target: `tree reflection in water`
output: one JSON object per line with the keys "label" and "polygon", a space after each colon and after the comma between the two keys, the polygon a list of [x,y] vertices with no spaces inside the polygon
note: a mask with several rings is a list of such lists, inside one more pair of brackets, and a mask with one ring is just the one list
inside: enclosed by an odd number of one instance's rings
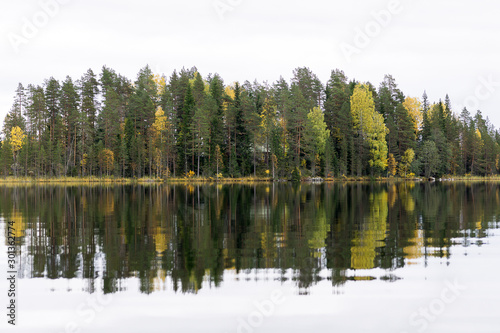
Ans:
{"label": "tree reflection in water", "polygon": [[[85,279],[89,293],[100,287],[107,293],[120,291],[126,287],[126,278],[139,278],[141,293],[170,288],[179,292],[196,292],[204,287],[222,285],[225,272],[233,271],[242,278],[259,270],[266,270],[282,281],[293,279],[302,292],[327,276],[335,286],[341,286],[349,280],[368,280],[376,278],[369,273],[376,267],[388,271],[381,279],[392,281],[397,279],[392,270],[433,257],[450,259],[450,246],[458,244],[481,243],[489,228],[495,228],[500,214],[499,186],[495,183],[341,183],[303,184],[212,185],[200,184],[183,185],[91,186],[4,186],[0,188],[0,214],[5,220],[16,221],[16,235],[21,248],[22,276],[26,278],[71,279]],[[103,286],[95,286],[97,276],[103,277]]]}

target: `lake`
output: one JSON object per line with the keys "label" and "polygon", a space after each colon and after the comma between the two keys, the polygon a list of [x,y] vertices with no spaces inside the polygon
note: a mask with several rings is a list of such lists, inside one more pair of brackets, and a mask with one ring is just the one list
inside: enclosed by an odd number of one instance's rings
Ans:
{"label": "lake", "polygon": [[[172,184],[88,186],[31,185],[0,186],[0,290],[3,312],[0,328],[21,332],[268,332],[499,332],[500,286],[497,281],[500,270],[500,183],[485,182],[385,183],[348,183],[296,184],[286,183],[232,184]],[[14,330],[7,323],[8,257],[7,250],[9,221],[13,222],[16,241],[17,324]]]}

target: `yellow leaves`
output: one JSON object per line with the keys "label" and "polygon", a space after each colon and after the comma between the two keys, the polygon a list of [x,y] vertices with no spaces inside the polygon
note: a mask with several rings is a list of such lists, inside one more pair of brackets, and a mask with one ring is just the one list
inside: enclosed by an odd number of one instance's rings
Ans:
{"label": "yellow leaves", "polygon": [[388,209],[388,193],[384,191],[371,193],[369,199],[370,205],[370,209],[368,214],[362,221],[363,224],[360,230],[355,231],[354,237],[352,241],[351,254],[351,268],[356,269],[372,269],[375,265],[376,251],[377,247],[383,246],[385,237],[386,237]]}
{"label": "yellow leaves", "polygon": [[375,106],[372,95],[369,88],[366,84],[358,84],[355,88],[350,100],[351,104],[351,110],[353,121],[354,128],[362,131],[366,133],[368,129],[372,126],[373,119],[372,115],[375,111]]}
{"label": "yellow leaves", "polygon": [[19,127],[18,126],[14,126],[11,130],[11,135],[10,140],[11,148],[13,152],[14,155],[21,149],[25,142],[26,136],[26,135],[23,130]]}
{"label": "yellow leaves", "polygon": [[391,175],[395,177],[397,169],[396,171],[397,164],[393,154],[391,153],[390,152],[388,159],[388,170]]}
{"label": "yellow leaves", "polygon": [[162,168],[162,157],[161,150],[157,148],[154,149],[154,153],[153,162],[154,160],[153,166],[157,173],[160,174],[161,174]]}
{"label": "yellow leaves", "polygon": [[84,167],[86,166],[87,162],[88,154],[84,153],[80,162],[81,166]]}
{"label": "yellow leaves", "polygon": [[415,127],[415,132],[417,132],[422,126],[423,118],[423,114],[421,108],[421,103],[419,99],[417,98],[410,97],[406,97],[405,102],[404,100],[403,105],[408,112],[411,117]]}
{"label": "yellow leaves", "polygon": [[384,170],[387,166],[387,154],[388,150],[385,137],[388,132],[388,130],[384,122],[383,116],[379,113],[375,111],[375,107],[372,94],[367,84],[358,84],[355,88],[350,100],[351,104],[351,111],[353,119],[353,125],[354,129],[358,130],[360,134],[369,144],[370,148],[371,158],[369,161],[369,165]]}
{"label": "yellow leaves", "polygon": [[481,132],[480,133],[479,129],[476,129],[475,133],[477,138],[481,140],[482,139]]}
{"label": "yellow leaves", "polygon": [[167,118],[166,116],[160,105],[155,113],[155,120],[152,126],[155,132],[155,135],[157,135],[163,131],[166,130],[168,123]]}
{"label": "yellow leaves", "polygon": [[401,176],[406,178],[407,176],[408,171],[410,170],[411,164],[413,162],[415,154],[413,149],[410,148],[406,150],[404,154],[401,158],[401,162],[399,164],[399,172]]}
{"label": "yellow leaves", "polygon": [[[232,101],[234,101],[235,97],[235,92],[233,87],[231,86],[226,86],[224,91],[227,97]],[[226,99],[223,103],[223,107],[226,112],[228,111],[229,105],[230,101],[229,103]]]}
{"label": "yellow leaves", "polygon": [[314,256],[317,257],[320,255],[322,249],[326,248],[326,240],[330,231],[330,225],[326,218],[326,213],[324,208],[318,210],[314,220],[313,224],[308,232],[307,239],[308,237],[308,245],[310,249],[314,250]]}
{"label": "yellow leaves", "polygon": [[308,121],[306,129],[308,135],[312,140],[315,146],[315,150],[319,153],[323,153],[325,149],[326,142],[330,135],[330,130],[327,129],[327,126],[324,120],[324,115],[322,111],[319,107],[315,107],[307,114]]}
{"label": "yellow leaves", "polygon": [[225,92],[227,96],[233,100],[235,99],[235,92],[233,87],[231,86],[226,86],[225,88]]}
{"label": "yellow leaves", "polygon": [[160,76],[159,74],[155,74],[154,76],[153,74],[153,81],[155,82],[157,89],[157,91],[158,95],[162,95],[166,87],[166,85],[165,76]]}
{"label": "yellow leaves", "polygon": [[105,148],[99,154],[99,163],[102,170],[107,174],[113,170],[114,168],[114,152],[109,149]]}
{"label": "yellow leaves", "polygon": [[276,119],[276,107],[270,99],[266,98],[264,102],[262,112],[260,116],[261,120],[260,126],[262,127],[265,134],[267,136],[270,134],[271,130],[276,124],[277,120]]}

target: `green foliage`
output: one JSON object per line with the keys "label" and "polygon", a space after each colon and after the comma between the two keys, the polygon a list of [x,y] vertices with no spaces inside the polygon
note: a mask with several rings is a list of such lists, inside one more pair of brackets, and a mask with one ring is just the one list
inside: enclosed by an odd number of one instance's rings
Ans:
{"label": "green foliage", "polygon": [[422,151],[420,157],[421,163],[424,167],[424,173],[426,177],[434,176],[438,169],[440,161],[439,154],[438,150],[434,141],[427,140],[423,144]]}
{"label": "green foliage", "polygon": [[299,168],[297,167],[296,167],[292,170],[291,177],[291,181],[296,182],[300,181],[301,179],[301,172]]}
{"label": "green foliage", "polygon": [[[174,71],[169,78],[154,72],[147,66],[140,70],[134,82],[104,66],[98,78],[90,68],[77,81],[68,76],[60,82],[52,77],[40,85],[17,86],[13,106],[4,119],[0,160],[0,171],[5,177],[12,173],[18,176],[92,176],[108,174],[124,177],[181,177],[192,171],[199,177],[223,174],[232,177],[243,177],[271,172],[274,178],[286,178],[300,170],[305,175],[321,173],[328,177],[395,175],[397,167],[404,178],[412,172],[419,175],[494,175],[500,172],[500,134],[478,110],[474,116],[465,108],[458,117],[453,111],[450,99],[447,95],[443,102],[430,103],[425,92],[421,99],[405,96],[398,88],[393,77],[387,74],[378,88],[371,84],[348,79],[340,69],[333,70],[325,86],[309,68],[296,68],[289,83],[282,78],[272,84],[245,81],[226,85],[218,73],[203,78],[196,68]],[[26,136],[24,140],[10,140],[19,128]]]}
{"label": "green foliage", "polygon": [[326,142],[330,136],[330,132],[324,120],[324,113],[319,107],[315,107],[307,114],[307,121],[304,133],[304,150],[307,154],[312,165],[311,169],[314,177],[316,174],[316,169],[321,160],[320,156],[323,156],[325,152]]}
{"label": "green foliage", "polygon": [[[363,145],[368,144],[370,156],[368,163],[372,170],[384,171],[387,166],[387,156],[388,150],[386,140],[386,135],[388,131],[382,115],[375,111],[375,106],[372,94],[367,84],[357,84],[351,97],[351,110],[354,130],[357,131],[358,137],[357,144],[361,159],[363,159],[365,150]],[[358,162],[358,174],[360,167],[361,162]]]}
{"label": "green foliage", "polygon": [[414,149],[408,148],[403,155],[399,164],[399,172],[401,176],[405,178],[407,177],[407,173],[411,170],[411,165],[414,159],[415,154],[413,150]]}

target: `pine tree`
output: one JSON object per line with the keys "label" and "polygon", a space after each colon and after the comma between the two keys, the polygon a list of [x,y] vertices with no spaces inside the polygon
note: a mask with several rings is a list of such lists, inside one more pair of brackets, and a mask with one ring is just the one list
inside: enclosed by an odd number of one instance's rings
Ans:
{"label": "pine tree", "polygon": [[[86,173],[92,176],[97,163],[97,155],[95,154],[96,126],[97,116],[99,109],[99,103],[98,99],[99,93],[99,89],[98,82],[95,75],[90,68],[82,77],[79,82],[80,88],[80,93],[81,97],[79,126],[80,132],[80,142],[78,143],[79,149],[79,156],[83,161],[83,157],[86,156]],[[83,168],[81,173],[84,173]]]}
{"label": "pine tree", "polygon": [[[220,151],[224,151],[224,139],[223,135],[224,131],[224,127],[223,118],[224,114],[223,103],[223,83],[220,77],[216,74],[210,81],[210,94],[216,106],[215,111],[211,116],[210,125],[209,152],[210,157],[215,151],[216,146],[219,146]],[[214,167],[215,159],[210,161]]]}
{"label": "pine tree", "polygon": [[427,95],[425,90],[422,97],[422,121],[421,140],[422,142],[427,140],[430,138],[431,134],[431,126],[429,116],[429,111],[430,107]]}
{"label": "pine tree", "polygon": [[195,107],[195,100],[192,93],[191,85],[188,84],[182,110],[181,117],[178,121],[179,125],[178,156],[178,165],[184,170],[184,174],[187,175],[188,171],[193,169],[194,165],[194,153],[192,146],[194,141],[192,135],[191,128]]}
{"label": "pine tree", "polygon": [[75,86],[71,78],[68,75],[63,83],[61,90],[60,104],[62,112],[62,117],[63,129],[65,140],[63,141],[65,146],[64,153],[64,174],[67,175],[70,170],[76,171],[76,153],[78,128],[79,114],[79,97]]}
{"label": "pine tree", "polygon": [[348,157],[351,153],[348,149],[349,143],[352,139],[352,131],[349,130],[352,128],[352,121],[350,117],[350,92],[347,82],[347,78],[343,72],[337,69],[332,71],[330,79],[326,85],[325,116],[325,120],[332,136],[332,146],[336,148],[332,150],[333,156],[327,157],[334,161],[335,174],[340,175],[344,175],[348,173]]}

